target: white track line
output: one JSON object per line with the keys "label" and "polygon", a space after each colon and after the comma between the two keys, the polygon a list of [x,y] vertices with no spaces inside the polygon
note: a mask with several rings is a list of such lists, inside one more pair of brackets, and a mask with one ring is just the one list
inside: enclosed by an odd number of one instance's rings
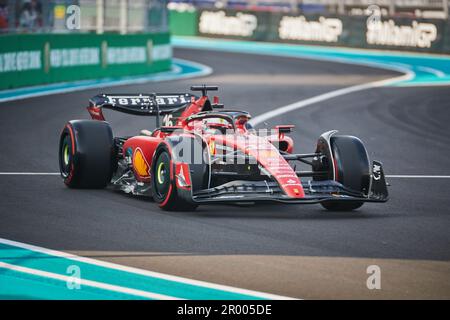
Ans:
{"label": "white track line", "polygon": [[[86,286],[98,288],[110,291],[118,292],[131,295],[144,297],[150,299],[171,300],[181,300],[181,299],[165,295],[139,290],[129,288],[88,280],[83,279],[79,279],[79,283]],[[2,268],[33,275],[57,280],[66,282],[73,281],[73,277],[48,272],[11,264],[0,262],[0,268]]]}
{"label": "white track line", "polygon": [[0,172],[0,175],[60,175],[60,173],[58,172]]}
{"label": "white track line", "polygon": [[435,179],[450,179],[450,175],[386,175],[387,178],[414,178],[421,178],[426,179],[430,178]]}
{"label": "white track line", "polygon": [[303,100],[281,107],[275,109],[257,116],[249,121],[254,125],[256,125],[270,119],[295,110],[303,108],[310,105],[344,95],[351,93],[379,87],[385,86],[389,84],[401,81],[411,79],[414,75],[410,72],[405,73],[407,74],[401,76],[378,81],[356,85],[336,90]]}
{"label": "white track line", "polygon": [[[41,175],[46,176],[60,176],[60,173],[56,172],[0,172],[0,176],[3,175],[9,175],[13,176],[15,175],[24,176],[28,175],[33,176],[37,176]],[[443,179],[450,179],[450,175],[386,175],[387,178],[422,178],[426,179],[430,178]]]}
{"label": "white track line", "polygon": [[447,75],[445,73],[440,70],[435,69],[430,67],[420,66],[416,68],[418,69],[432,74],[433,74],[439,78],[443,78]]}
{"label": "white track line", "polygon": [[165,274],[132,267],[125,266],[112,263],[79,256],[65,252],[57,251],[32,245],[18,242],[6,239],[0,238],[0,242],[7,245],[14,246],[37,252],[64,258],[85,263],[122,271],[171,281],[202,287],[240,294],[263,298],[263,299],[280,300],[290,300],[294,298],[256,291],[227,286],[196,280],[175,276]]}

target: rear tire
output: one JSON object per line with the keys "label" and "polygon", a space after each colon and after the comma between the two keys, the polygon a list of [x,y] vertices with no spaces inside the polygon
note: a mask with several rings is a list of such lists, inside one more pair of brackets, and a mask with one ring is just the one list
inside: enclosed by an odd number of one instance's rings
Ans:
{"label": "rear tire", "polygon": [[88,120],[74,120],[67,123],[61,134],[59,148],[59,160],[60,172],[65,184],[71,188],[81,188],[98,189],[106,187],[111,180],[114,166],[115,155],[112,131],[108,123],[100,121]]}
{"label": "rear tire", "polygon": [[[338,135],[330,137],[331,154],[333,154],[335,170],[330,172],[330,176],[334,176],[335,180],[343,185],[347,188],[359,193],[367,194],[370,184],[370,164],[367,152],[361,140],[352,136]],[[365,203],[361,201],[337,201],[329,200],[320,203],[325,209],[332,211],[351,211],[359,208]],[[332,163],[329,163],[329,170],[333,169]]]}

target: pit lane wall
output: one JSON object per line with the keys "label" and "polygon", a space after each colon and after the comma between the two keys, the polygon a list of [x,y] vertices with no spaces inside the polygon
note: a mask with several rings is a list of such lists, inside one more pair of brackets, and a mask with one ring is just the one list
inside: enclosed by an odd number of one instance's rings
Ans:
{"label": "pit lane wall", "polygon": [[[450,21],[442,19],[425,19],[370,16],[355,16],[323,14],[292,14],[280,12],[234,10],[228,9],[214,10],[210,9],[195,11],[185,11],[171,10],[169,16],[173,35],[214,37],[221,38],[301,44],[335,46],[372,49],[398,50],[433,53],[450,54]],[[191,24],[188,28],[185,26],[190,20]]]}
{"label": "pit lane wall", "polygon": [[0,35],[0,90],[28,86],[70,81],[74,81],[90,79],[114,78],[147,74],[170,70],[171,66],[172,52],[169,33],[144,33],[127,35],[113,34],[13,34]]}

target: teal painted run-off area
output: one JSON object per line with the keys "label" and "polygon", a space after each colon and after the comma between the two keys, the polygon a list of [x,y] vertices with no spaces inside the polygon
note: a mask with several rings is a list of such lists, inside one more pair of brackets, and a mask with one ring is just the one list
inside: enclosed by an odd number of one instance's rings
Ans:
{"label": "teal painted run-off area", "polygon": [[99,88],[100,92],[104,88],[122,85],[128,85],[151,82],[174,80],[207,75],[213,71],[208,67],[199,63],[173,58],[172,70],[146,75],[131,76],[78,81],[28,87],[0,91],[0,102],[4,102],[9,101],[40,96],[84,90],[86,89]]}
{"label": "teal painted run-off area", "polygon": [[[82,261],[72,258],[34,250],[21,246],[22,244],[0,239],[0,299],[114,299],[152,299],[152,295],[157,299],[222,299],[226,300],[235,299],[259,299],[266,298],[263,293],[259,295],[250,291],[246,295],[241,289],[229,288],[222,289],[212,286],[193,283],[188,279],[173,277],[169,279],[160,274],[152,275],[123,270],[115,265],[108,266],[95,264],[98,260],[86,259]],[[76,283],[71,270],[75,267],[79,272],[79,278],[90,283],[86,284],[82,283],[77,288],[72,284]],[[25,270],[14,270],[17,266]],[[64,279],[54,279],[58,277],[67,277]],[[105,289],[105,285],[111,287]]]}
{"label": "teal painted run-off area", "polygon": [[392,86],[410,86],[433,85],[450,85],[450,56],[443,55],[425,54],[403,52],[368,50],[318,46],[298,45],[249,41],[224,40],[220,39],[209,39],[194,37],[172,37],[172,43],[173,47],[202,49],[246,53],[292,57],[332,61],[370,66],[393,70],[409,74],[408,79],[389,84]]}

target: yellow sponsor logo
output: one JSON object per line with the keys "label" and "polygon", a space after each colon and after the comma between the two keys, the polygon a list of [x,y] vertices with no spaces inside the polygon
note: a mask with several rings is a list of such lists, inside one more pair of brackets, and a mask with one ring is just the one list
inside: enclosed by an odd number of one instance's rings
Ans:
{"label": "yellow sponsor logo", "polygon": [[215,155],[215,149],[216,151],[215,145],[215,141],[211,140],[209,146],[210,153],[211,155]]}
{"label": "yellow sponsor logo", "polygon": [[144,177],[148,177],[149,175],[149,169],[150,167],[145,158],[141,149],[140,148],[136,148],[133,158],[133,166],[135,171],[139,176]]}

